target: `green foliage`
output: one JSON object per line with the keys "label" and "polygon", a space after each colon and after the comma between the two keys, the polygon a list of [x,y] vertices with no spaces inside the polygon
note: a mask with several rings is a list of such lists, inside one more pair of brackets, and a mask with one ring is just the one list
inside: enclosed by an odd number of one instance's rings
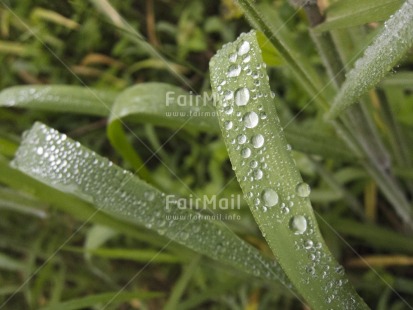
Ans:
{"label": "green foliage", "polygon": [[[410,270],[413,180],[413,113],[411,39],[411,0],[355,1],[351,0],[307,1],[194,0],[190,2],[113,0],[69,1],[4,1],[0,6],[0,231],[0,308],[11,309],[300,309],[309,305],[313,309],[357,309],[367,307],[357,294],[373,309],[404,309],[413,303],[413,287]],[[245,88],[251,90],[249,104],[240,107],[233,102],[245,97],[222,97],[222,92]],[[206,198],[221,202],[233,199],[232,208],[216,210],[210,202],[193,203],[194,198]],[[243,39],[249,41],[249,52],[236,54]],[[325,113],[335,113],[336,118],[326,122]],[[191,203],[183,209],[176,199]],[[202,220],[187,220],[193,215],[202,215]],[[170,215],[182,216],[181,220],[166,219]]]}

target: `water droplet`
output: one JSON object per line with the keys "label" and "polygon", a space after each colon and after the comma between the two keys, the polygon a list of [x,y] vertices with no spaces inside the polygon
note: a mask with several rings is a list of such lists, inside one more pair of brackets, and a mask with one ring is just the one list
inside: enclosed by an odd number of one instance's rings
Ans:
{"label": "water droplet", "polygon": [[306,183],[302,182],[303,183],[299,183],[296,187],[296,192],[299,197],[305,198],[309,196],[311,191],[311,190],[310,186]]}
{"label": "water droplet", "polygon": [[43,148],[42,147],[38,147],[36,150],[36,152],[38,155],[42,155],[44,152]]}
{"label": "water droplet", "polygon": [[232,63],[236,62],[237,58],[238,55],[235,53],[234,53],[230,55],[229,58],[230,62],[234,62]]}
{"label": "water droplet", "polygon": [[246,135],[242,134],[238,135],[237,138],[238,144],[244,144],[247,140],[247,139]]}
{"label": "water droplet", "polygon": [[250,43],[246,41],[243,41],[240,45],[238,49],[238,55],[241,55],[239,56],[246,54],[250,49]]}
{"label": "water droplet", "polygon": [[311,249],[313,246],[313,241],[311,240],[306,240],[304,243],[304,248],[307,249]]}
{"label": "water droplet", "polygon": [[231,121],[225,121],[224,124],[225,129],[228,130],[232,129],[233,127],[233,122]]}
{"label": "water droplet", "polygon": [[249,158],[251,155],[251,150],[248,148],[244,148],[243,150],[242,148],[241,155],[243,158]]}
{"label": "water droplet", "polygon": [[241,66],[239,65],[231,65],[228,70],[228,74],[227,72],[228,77],[235,77],[239,76],[239,75],[241,72]]}
{"label": "water droplet", "polygon": [[253,128],[257,126],[259,121],[258,115],[254,112],[248,112],[243,116],[243,120],[245,127],[249,128]]}
{"label": "water droplet", "polygon": [[228,90],[226,92],[225,90],[224,97],[226,100],[231,100],[233,97],[233,92]]}
{"label": "water droplet", "polygon": [[224,112],[229,115],[233,113],[233,108],[230,106],[228,106],[224,108]]}
{"label": "water droplet", "polygon": [[312,266],[310,266],[306,268],[306,270],[309,274],[314,275],[315,273],[315,268]]}
{"label": "water droplet", "polygon": [[235,102],[237,106],[245,106],[248,102],[250,98],[250,93],[248,89],[244,87],[236,90],[235,95]]}
{"label": "water droplet", "polygon": [[254,170],[253,175],[253,177],[257,180],[258,180],[262,179],[263,175],[263,174],[262,170],[258,169],[256,170]]}
{"label": "water droplet", "polygon": [[250,167],[253,168],[257,168],[258,166],[258,162],[254,160],[250,162]]}
{"label": "water droplet", "polygon": [[155,198],[155,193],[152,191],[145,191],[144,194],[144,198],[148,200],[149,201],[153,201]]}
{"label": "water droplet", "polygon": [[251,140],[252,146],[253,144],[254,148],[261,148],[264,144],[264,137],[260,134],[256,134],[258,135],[253,136]]}
{"label": "water droplet", "polygon": [[265,205],[270,207],[274,206],[278,203],[279,199],[279,197],[276,191],[270,188],[263,190],[262,195],[261,195]]}
{"label": "water droplet", "polygon": [[297,235],[302,234],[306,231],[307,227],[307,221],[304,216],[300,215],[296,215],[298,216],[294,216],[290,221],[290,229]]}
{"label": "water droplet", "polygon": [[260,118],[262,119],[266,119],[267,118],[267,114],[264,112],[260,112]]}

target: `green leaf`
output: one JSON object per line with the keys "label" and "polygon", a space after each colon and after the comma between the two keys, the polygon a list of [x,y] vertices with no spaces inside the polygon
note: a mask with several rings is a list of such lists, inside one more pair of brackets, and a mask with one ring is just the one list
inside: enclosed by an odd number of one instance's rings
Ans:
{"label": "green leaf", "polygon": [[42,86],[33,85],[31,86],[17,86],[6,89],[0,92],[0,106],[9,107],[27,108],[46,111],[76,113],[100,116],[107,116],[116,97],[117,93],[113,91],[100,90],[76,86],[66,86],[62,85]]}
{"label": "green leaf", "polygon": [[[367,307],[354,290],[344,275],[342,267],[338,265],[325,244],[318,227],[309,198],[310,188],[302,179],[292,157],[279,120],[270,88],[266,71],[254,32],[242,35],[233,43],[228,44],[213,57],[210,63],[212,88],[218,100],[217,109],[222,132],[233,168],[252,213],[277,260],[297,290],[314,309],[366,309]],[[320,253],[317,257],[310,255],[315,251]],[[337,283],[331,289],[328,283]]]}
{"label": "green leaf", "polygon": [[161,297],[163,293],[153,292],[123,292],[115,291],[117,292],[112,292],[93,295],[85,297],[73,299],[55,304],[52,306],[47,306],[40,309],[45,310],[68,310],[83,309],[95,306],[98,304],[105,304],[106,308],[109,304],[116,303],[121,303],[129,301],[133,299],[151,299]]}
{"label": "green leaf", "polygon": [[151,180],[149,172],[146,169],[142,160],[129,141],[123,128],[124,122],[128,119],[138,123],[151,123],[156,125],[178,129],[182,128],[192,131],[205,131],[218,132],[218,125],[212,103],[212,97],[195,95],[189,94],[178,87],[162,83],[145,83],[137,85],[126,90],[117,97],[110,114],[107,132],[112,145],[123,158],[132,165],[133,168],[138,171],[138,175],[147,181]]}
{"label": "green leaf", "polygon": [[187,261],[188,259],[165,253],[160,253],[159,251],[149,250],[133,250],[122,248],[107,248],[85,249],[69,247],[66,247],[65,250],[69,251],[85,253],[85,255],[90,256],[96,256],[119,260],[125,260],[148,263],[146,262],[157,263],[178,263]]}
{"label": "green leaf", "polygon": [[398,72],[387,77],[381,82],[380,86],[391,86],[398,87],[406,89],[410,89],[413,90],[413,72]]}
{"label": "green leaf", "polygon": [[403,0],[383,0],[379,1],[375,0],[347,0],[343,1],[337,1],[329,6],[326,13],[327,17],[326,21],[321,24],[314,29],[316,31],[326,31],[343,28],[352,27],[372,22],[382,21],[388,19],[391,14],[398,10],[403,3]]}
{"label": "green leaf", "polygon": [[257,32],[257,38],[260,48],[262,51],[262,56],[264,61],[267,65],[277,67],[285,64],[283,59],[278,51],[262,32]]}
{"label": "green leaf", "polygon": [[[8,106],[65,113],[75,113],[88,115],[109,116],[109,122],[107,131],[110,142],[117,151],[135,169],[140,171],[139,176],[146,180],[151,180],[148,170],[144,167],[142,160],[131,144],[125,133],[124,125],[128,123],[149,123],[160,126],[175,129],[181,128],[188,131],[218,133],[219,129],[211,94],[196,95],[186,92],[180,88],[172,85],[161,83],[144,83],[127,89],[116,97],[116,93],[75,86],[62,86],[58,85],[46,86],[23,86],[8,88],[0,93],[0,106]],[[355,156],[335,137],[321,133],[304,133],[290,125],[286,129],[286,133],[293,147],[298,151],[330,158],[346,160],[356,160]],[[13,155],[16,147],[0,137],[0,144],[8,155]]]}
{"label": "green leaf", "polygon": [[386,22],[381,33],[377,36],[372,44],[366,50],[363,56],[355,63],[355,67],[348,73],[346,80],[336,97],[330,110],[326,116],[330,119],[337,118],[347,107],[354,103],[359,97],[378,84],[381,80],[402,58],[413,44],[413,1],[409,0]]}
{"label": "green leaf", "polygon": [[6,255],[2,253],[0,253],[0,269],[2,269],[10,271],[22,271],[25,267],[25,265],[19,261]]}
{"label": "green leaf", "polygon": [[30,131],[25,134],[12,165],[21,171],[52,187],[64,192],[72,194],[94,204],[101,211],[131,223],[142,226],[200,253],[256,276],[274,280],[279,280],[285,284],[289,283],[280,267],[274,261],[264,258],[257,250],[240,239],[226,227],[219,223],[208,219],[199,213],[185,208],[185,204],[178,204],[176,196],[166,195],[150,185],[93,152],[54,130],[40,123],[36,123]]}

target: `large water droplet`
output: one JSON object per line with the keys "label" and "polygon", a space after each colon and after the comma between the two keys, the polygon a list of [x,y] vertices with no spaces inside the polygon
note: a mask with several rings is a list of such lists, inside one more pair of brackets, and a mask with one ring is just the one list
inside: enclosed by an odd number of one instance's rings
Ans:
{"label": "large water droplet", "polygon": [[259,121],[259,119],[258,115],[254,112],[248,112],[243,116],[243,120],[245,127],[249,128],[253,128],[257,126]]}
{"label": "large water droplet", "polygon": [[250,49],[250,43],[246,41],[243,41],[240,45],[238,49],[238,55],[241,55],[239,56],[246,54]]}
{"label": "large water droplet", "polygon": [[239,65],[231,65],[228,70],[228,77],[235,77],[239,76],[239,75],[241,72],[241,66]]}
{"label": "large water droplet", "polygon": [[309,196],[311,191],[311,190],[310,186],[306,183],[302,182],[303,183],[299,183],[296,187],[296,192],[299,197],[305,198]]}
{"label": "large water droplet", "polygon": [[265,189],[262,193],[262,198],[266,206],[272,207],[278,203],[279,199],[277,192],[275,190],[268,188],[270,189]]}
{"label": "large water droplet", "polygon": [[253,136],[251,140],[252,146],[253,144],[254,148],[261,148],[264,144],[264,137],[260,134],[256,134],[258,135]]}
{"label": "large water droplet", "polygon": [[300,215],[296,215],[298,216],[294,216],[290,221],[290,229],[297,235],[302,234],[306,231],[307,227],[307,221],[304,216]]}
{"label": "large water droplet", "polygon": [[244,87],[236,90],[235,95],[235,101],[236,105],[241,106],[245,106],[248,102],[250,98],[250,93],[248,89]]}

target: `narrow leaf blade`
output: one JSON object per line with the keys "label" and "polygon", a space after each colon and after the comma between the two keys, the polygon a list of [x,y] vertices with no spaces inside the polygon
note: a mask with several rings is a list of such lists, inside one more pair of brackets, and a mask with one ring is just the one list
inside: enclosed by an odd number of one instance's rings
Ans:
{"label": "narrow leaf blade", "polygon": [[384,0],[380,1],[374,0],[365,0],[361,1],[357,0],[348,0],[344,1],[338,1],[332,4],[327,10],[327,17],[326,21],[315,28],[315,31],[327,31],[337,29],[357,26],[372,22],[382,21],[388,19],[391,14],[398,10],[403,3],[403,0]]}
{"label": "narrow leaf blade", "polygon": [[[281,266],[298,291],[314,309],[366,309],[367,307],[348,282],[342,269],[334,259],[325,244],[319,231],[309,198],[309,187],[303,181],[291,155],[278,117],[258,43],[254,32],[241,35],[235,42],[225,45],[210,62],[212,86],[218,100],[217,109],[222,132],[235,173],[253,215],[269,245]],[[310,255],[315,246],[320,254],[316,259]],[[332,289],[325,283],[342,283]]]}
{"label": "narrow leaf blade", "polygon": [[143,226],[160,234],[197,252],[259,277],[275,280],[279,280],[291,287],[280,266],[273,261],[263,257],[256,249],[241,240],[231,231],[219,223],[204,217],[199,213],[178,206],[175,197],[163,193],[102,157],[54,130],[40,123],[36,123],[33,127],[25,136],[13,162],[14,166],[21,171],[52,187],[64,192],[69,193],[93,203],[100,211],[129,222]]}
{"label": "narrow leaf blade", "polygon": [[376,86],[381,80],[402,58],[413,44],[413,0],[407,0],[404,4],[386,23],[382,31],[365,51],[364,56],[357,61],[354,68],[348,74],[346,80],[335,98],[332,106],[326,117],[330,119],[336,118],[344,110],[370,89]]}

